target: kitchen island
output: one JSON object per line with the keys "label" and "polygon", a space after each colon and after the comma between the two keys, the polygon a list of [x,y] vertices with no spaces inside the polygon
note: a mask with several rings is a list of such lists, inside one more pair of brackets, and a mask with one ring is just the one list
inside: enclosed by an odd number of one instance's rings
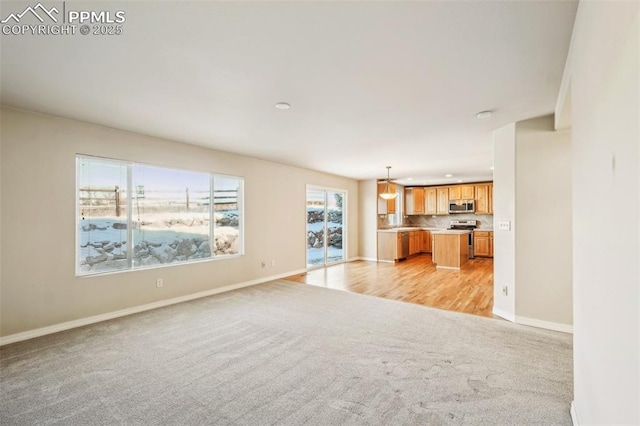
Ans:
{"label": "kitchen island", "polygon": [[378,262],[395,262],[406,259],[408,257],[422,253],[431,253],[431,230],[436,230],[439,228],[409,227],[395,227],[397,228],[378,229],[377,234],[377,258]]}
{"label": "kitchen island", "polygon": [[433,250],[432,259],[437,268],[444,269],[459,269],[469,261],[469,237],[472,231],[466,230],[438,230],[431,231],[433,244]]}

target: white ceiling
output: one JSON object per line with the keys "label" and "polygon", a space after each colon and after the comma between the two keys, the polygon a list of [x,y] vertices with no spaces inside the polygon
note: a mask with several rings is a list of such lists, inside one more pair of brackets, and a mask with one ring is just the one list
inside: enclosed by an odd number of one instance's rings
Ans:
{"label": "white ceiling", "polygon": [[[552,113],[556,102],[578,2],[574,1],[300,2],[71,2],[66,5],[75,9],[126,11],[123,36],[1,36],[1,104],[48,113],[141,133],[204,146],[359,179],[384,178],[387,164],[393,166],[392,178],[413,178],[413,183],[439,183],[492,179],[492,130],[515,121]],[[31,4],[2,2],[2,18]],[[475,119],[476,112],[493,109],[495,115],[487,120]],[[288,101],[293,107],[285,112],[274,108],[275,102]],[[43,2],[50,6],[62,2]]]}

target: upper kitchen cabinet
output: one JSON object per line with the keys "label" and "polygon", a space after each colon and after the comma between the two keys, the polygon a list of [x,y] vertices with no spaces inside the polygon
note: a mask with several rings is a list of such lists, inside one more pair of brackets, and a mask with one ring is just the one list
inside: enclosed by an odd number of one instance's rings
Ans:
{"label": "upper kitchen cabinet", "polygon": [[410,215],[420,215],[425,214],[425,188],[421,187],[406,187],[405,190],[405,214]]}
{"label": "upper kitchen cabinet", "polygon": [[472,185],[462,185],[461,188],[462,196],[462,200],[473,200],[475,196],[475,187]]}
{"label": "upper kitchen cabinet", "polygon": [[493,190],[493,184],[489,183],[483,184],[475,185],[475,202],[476,214],[493,214],[492,198]]}
{"label": "upper kitchen cabinet", "polygon": [[[380,193],[386,192],[387,186],[387,181],[378,182],[378,214],[396,214],[396,198],[392,199],[386,200],[380,197]],[[392,193],[396,191],[396,183],[389,183],[389,189]]]}
{"label": "upper kitchen cabinet", "polygon": [[449,214],[449,187],[436,187],[437,195],[437,203],[436,214]]}
{"label": "upper kitchen cabinet", "polygon": [[473,200],[475,193],[473,185],[457,185],[449,187],[449,200]]}
{"label": "upper kitchen cabinet", "polygon": [[424,187],[425,209],[425,214],[430,215],[434,215],[438,213],[437,193],[437,189],[433,187],[425,188]]}

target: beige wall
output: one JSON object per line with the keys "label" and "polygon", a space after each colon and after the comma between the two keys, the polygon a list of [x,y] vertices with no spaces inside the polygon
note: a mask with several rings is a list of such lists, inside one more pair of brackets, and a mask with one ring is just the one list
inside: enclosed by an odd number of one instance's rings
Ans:
{"label": "beige wall", "polygon": [[[0,335],[4,336],[230,285],[305,269],[305,209],[306,183],[348,190],[348,226],[347,245],[349,258],[358,257],[358,181],[208,149],[92,125],[62,118],[3,108],[1,118],[1,206],[2,252],[1,320]],[[237,258],[79,278],[75,277],[75,153],[116,158],[178,168],[243,176],[245,181],[245,255]],[[155,279],[164,278],[164,288],[155,288]],[[276,266],[272,268],[270,260],[276,260]],[[261,268],[261,261],[266,261],[267,267]]]}
{"label": "beige wall", "polygon": [[550,115],[516,123],[516,239],[516,322],[526,323],[529,319],[567,325],[572,325],[572,221],[571,198],[571,148],[570,131],[553,131],[554,117]]}
{"label": "beige wall", "polygon": [[606,424],[640,425],[640,109],[640,1],[605,2],[581,1],[577,13],[566,74],[571,80],[573,185],[574,375],[574,414],[579,425]]}
{"label": "beige wall", "polygon": [[359,181],[359,209],[360,213],[359,224],[359,236],[360,256],[365,259],[370,260],[377,260],[377,181],[372,179]]}
{"label": "beige wall", "polygon": [[[513,321],[515,317],[516,273],[515,246],[516,232],[514,225],[515,215],[515,188],[516,178],[515,171],[516,147],[515,124],[512,123],[494,131],[493,135],[494,153],[494,184],[493,201],[494,217],[494,314]],[[512,228],[508,231],[501,231],[498,227],[499,221],[509,221]],[[506,296],[503,292],[505,285],[508,289]]]}

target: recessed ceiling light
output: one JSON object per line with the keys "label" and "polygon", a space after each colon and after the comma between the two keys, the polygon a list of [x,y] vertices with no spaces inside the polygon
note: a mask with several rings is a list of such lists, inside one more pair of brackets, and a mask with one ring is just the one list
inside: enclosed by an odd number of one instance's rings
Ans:
{"label": "recessed ceiling light", "polygon": [[492,111],[482,111],[478,113],[477,112],[476,117],[479,119],[487,119],[491,117],[492,115]]}
{"label": "recessed ceiling light", "polygon": [[464,181],[460,180],[457,180],[457,183],[461,183]]}
{"label": "recessed ceiling light", "polygon": [[408,177],[407,180],[411,181],[414,179],[412,177]]}
{"label": "recessed ceiling light", "polygon": [[284,102],[279,102],[275,104],[275,106],[276,108],[282,110],[286,110],[290,108],[292,106],[288,103]]}
{"label": "recessed ceiling light", "polygon": [[445,174],[445,177],[449,178],[454,176],[451,174]]}
{"label": "recessed ceiling light", "polygon": [[494,166],[492,166],[491,165],[490,170],[494,170]]}

